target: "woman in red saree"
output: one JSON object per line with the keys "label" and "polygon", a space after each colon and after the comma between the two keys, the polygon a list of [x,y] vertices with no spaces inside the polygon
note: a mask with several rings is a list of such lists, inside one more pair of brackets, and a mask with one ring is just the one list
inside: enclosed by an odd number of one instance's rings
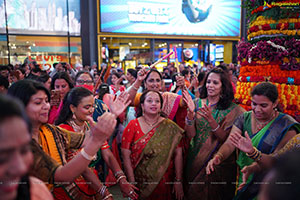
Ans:
{"label": "woman in red saree", "polygon": [[[123,133],[121,146],[124,163],[125,171],[130,182],[136,182],[139,189],[139,199],[176,199],[183,199],[182,176],[182,149],[179,144],[182,137],[183,130],[176,124],[172,121],[161,116],[161,112],[163,104],[163,99],[160,93],[156,91],[145,91],[140,98],[140,104],[137,119],[132,120],[127,126]],[[131,198],[136,198],[136,196],[132,196]],[[172,194],[173,191],[175,195]]]}
{"label": "woman in red saree", "polygon": [[[181,100],[181,96],[177,94],[169,92],[162,92],[163,81],[161,73],[157,70],[153,68],[149,70],[145,68],[145,69],[140,70],[138,74],[138,77],[128,92],[129,93],[131,102],[133,106],[138,106],[140,102],[140,100],[142,93],[137,93],[138,88],[143,84],[143,85],[146,90],[157,91],[162,95],[163,101],[162,106],[162,110],[168,119],[174,120],[175,117],[177,113],[177,111],[179,107],[183,107],[183,101]],[[178,77],[177,80],[177,86],[183,86],[184,84],[184,78],[182,77]]]}
{"label": "woman in red saree", "polygon": [[[91,118],[94,111],[94,102],[95,102],[93,94],[91,91],[83,87],[76,87],[69,91],[63,101],[62,109],[58,119],[55,124],[60,127],[74,132],[81,133],[85,135],[85,137],[90,137],[91,132],[90,125],[88,118],[92,119]],[[130,192],[136,188],[127,182],[126,177],[120,167],[117,161],[111,151],[107,142],[105,142],[101,147],[97,154],[97,158],[91,162],[89,166],[96,172],[95,168],[100,160],[104,160],[115,175],[117,181],[124,196],[128,196]],[[129,103],[126,104],[127,100],[126,93],[122,93],[119,97],[112,102],[111,103],[112,110],[117,111],[113,113],[117,116],[123,111],[123,108],[126,108]],[[92,196],[96,193],[91,187],[91,185],[86,183],[83,177],[78,177],[75,181],[74,185],[75,185],[80,189],[82,193],[87,194],[86,196]],[[81,151],[75,150],[68,150],[68,160],[74,157],[74,156]]]}

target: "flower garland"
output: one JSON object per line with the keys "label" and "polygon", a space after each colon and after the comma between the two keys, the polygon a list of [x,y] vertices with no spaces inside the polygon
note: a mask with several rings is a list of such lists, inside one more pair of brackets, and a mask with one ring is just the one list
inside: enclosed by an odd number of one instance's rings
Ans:
{"label": "flower garland", "polygon": [[[273,38],[267,41],[259,41],[255,44],[252,44],[243,40],[239,42],[237,46],[238,52],[238,59],[241,63],[246,62],[250,63],[259,61],[263,61],[276,62],[280,64],[282,70],[300,70],[300,40],[293,38],[289,39],[281,38]],[[274,31],[276,30],[271,30]],[[300,29],[299,32],[300,34]]]}
{"label": "flower garland", "polygon": [[264,31],[277,30],[281,31],[286,30],[294,30],[296,33],[294,35],[299,31],[295,30],[300,28],[300,20],[299,18],[299,22],[293,23],[279,23],[281,22],[276,23],[260,25],[256,25],[249,28],[248,30],[248,34],[251,34],[260,31]]}
{"label": "flower garland", "polygon": [[294,17],[287,18],[276,20],[262,16],[257,17],[254,21],[250,23],[250,29],[253,26],[261,26],[267,24],[285,23],[296,23],[300,22],[300,15],[298,12],[297,15]]}
{"label": "flower garland", "polygon": [[[286,79],[287,78],[292,78],[298,82],[299,76],[299,71],[291,71],[281,70],[279,65],[273,65],[269,64],[271,65],[245,65],[240,68],[240,77],[270,77],[268,76],[275,77],[281,77]],[[293,81],[289,81],[290,83]]]}
{"label": "flower garland", "polygon": [[259,82],[268,81],[276,83],[284,83],[292,85],[300,85],[300,78],[282,77],[263,76],[240,76],[238,80],[241,82]]}
{"label": "flower garland", "polygon": [[[295,117],[299,116],[300,106],[300,86],[283,84],[276,83],[272,83],[277,87],[279,96],[279,102],[284,110],[284,112],[289,114],[290,115]],[[235,94],[235,98],[237,102],[241,104],[241,106],[245,108],[246,110],[251,109],[251,92],[253,87],[262,82],[238,82],[237,85],[237,93]]]}

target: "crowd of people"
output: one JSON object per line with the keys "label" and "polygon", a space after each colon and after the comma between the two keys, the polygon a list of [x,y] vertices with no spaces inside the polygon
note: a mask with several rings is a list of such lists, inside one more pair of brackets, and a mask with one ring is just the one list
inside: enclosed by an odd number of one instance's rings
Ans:
{"label": "crowd of people", "polygon": [[[0,66],[0,199],[12,200],[17,199],[114,199],[108,188],[117,183],[125,199],[203,199],[207,200],[252,199],[270,200],[277,199],[296,199],[299,195],[300,174],[297,167],[299,166],[300,124],[289,115],[282,113],[278,106],[278,94],[276,86],[268,82],[263,82],[251,89],[251,111],[246,111],[235,102],[234,96],[239,68],[234,64],[214,66],[210,63],[202,67],[180,64],[177,70],[172,62],[161,73],[154,67],[139,67],[125,71],[102,64],[100,71],[96,66],[77,69],[66,63],[56,63],[51,71],[43,71],[37,63],[33,63],[13,66]],[[170,79],[172,84],[167,84],[166,79]]]}

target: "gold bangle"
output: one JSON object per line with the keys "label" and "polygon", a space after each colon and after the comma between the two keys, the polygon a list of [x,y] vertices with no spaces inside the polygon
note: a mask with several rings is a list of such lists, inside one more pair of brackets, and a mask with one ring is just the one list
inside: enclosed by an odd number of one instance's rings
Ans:
{"label": "gold bangle", "polygon": [[220,157],[220,161],[224,161],[223,160],[224,157],[222,153],[218,152],[217,152],[215,156],[219,156]]}
{"label": "gold bangle", "polygon": [[246,153],[247,156],[250,157],[254,156],[258,150],[256,149],[258,148],[254,147],[253,146],[254,152],[250,154]]}
{"label": "gold bangle", "polygon": [[256,159],[254,160],[257,162],[259,162],[261,160],[262,156],[262,155],[261,151],[258,151],[258,155]]}

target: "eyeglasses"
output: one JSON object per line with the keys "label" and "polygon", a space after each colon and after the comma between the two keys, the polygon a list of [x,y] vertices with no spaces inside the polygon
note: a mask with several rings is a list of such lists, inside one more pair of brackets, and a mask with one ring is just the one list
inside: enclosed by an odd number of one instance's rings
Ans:
{"label": "eyeglasses", "polygon": [[93,81],[91,80],[77,80],[76,83],[79,83],[77,84],[82,85],[86,83],[87,84],[93,84]]}

